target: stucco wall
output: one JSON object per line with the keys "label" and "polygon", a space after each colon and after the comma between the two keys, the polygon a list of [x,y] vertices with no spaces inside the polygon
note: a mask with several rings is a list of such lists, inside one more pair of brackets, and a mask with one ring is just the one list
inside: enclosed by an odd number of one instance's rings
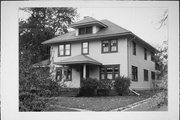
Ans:
{"label": "stucco wall", "polygon": [[[148,89],[152,88],[152,82],[151,75],[151,71],[154,71],[155,73],[155,64],[152,60],[151,62],[151,54],[150,50],[147,49],[147,60],[144,59],[144,47],[141,45],[137,43],[136,44],[136,56],[132,54],[133,49],[132,46],[133,48],[132,42],[128,42],[129,56],[129,76],[132,77],[132,73],[131,69],[132,69],[131,67],[132,65],[138,67],[138,81],[136,82],[132,81],[131,84],[131,88],[136,89]],[[148,71],[148,81],[144,81],[144,69],[147,69]]]}

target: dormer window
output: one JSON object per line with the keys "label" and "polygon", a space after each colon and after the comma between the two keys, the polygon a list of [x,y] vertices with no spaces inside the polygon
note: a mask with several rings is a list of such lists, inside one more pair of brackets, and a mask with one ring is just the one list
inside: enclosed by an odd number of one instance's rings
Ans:
{"label": "dormer window", "polygon": [[79,28],[79,35],[90,34],[92,34],[92,27],[82,27],[84,28]]}

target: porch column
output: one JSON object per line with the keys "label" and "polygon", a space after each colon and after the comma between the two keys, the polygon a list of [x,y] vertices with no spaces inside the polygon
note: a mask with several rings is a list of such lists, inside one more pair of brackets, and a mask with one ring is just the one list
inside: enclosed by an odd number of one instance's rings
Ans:
{"label": "porch column", "polygon": [[86,64],[84,64],[83,67],[83,78],[87,79],[86,78]]}
{"label": "porch column", "polygon": [[62,65],[62,81],[64,81],[64,65]]}

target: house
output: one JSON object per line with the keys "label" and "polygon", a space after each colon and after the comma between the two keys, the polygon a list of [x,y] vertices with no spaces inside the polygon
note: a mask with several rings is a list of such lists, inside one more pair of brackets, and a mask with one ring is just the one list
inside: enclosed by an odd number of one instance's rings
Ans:
{"label": "house", "polygon": [[119,76],[124,76],[132,78],[131,84],[130,88],[137,90],[141,89],[150,89],[153,87],[153,83],[156,79],[156,72],[154,59],[154,55],[157,51],[154,47],[149,44],[130,31],[123,28],[113,23],[108,20],[100,20],[100,21],[88,16],[87,15],[84,19],[70,25],[70,27],[74,29],[74,31],[59,36],[46,41],[41,44],[52,46],[51,47],[51,58],[53,60],[52,64],[55,65],[56,71],[56,79],[64,83],[69,88],[81,88],[81,78],[95,78],[103,80],[106,79],[114,79]]}

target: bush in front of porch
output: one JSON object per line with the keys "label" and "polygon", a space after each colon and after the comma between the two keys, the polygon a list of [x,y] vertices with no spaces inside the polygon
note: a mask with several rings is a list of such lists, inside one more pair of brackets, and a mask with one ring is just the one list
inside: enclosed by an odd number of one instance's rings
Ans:
{"label": "bush in front of porch", "polygon": [[108,80],[110,79],[102,80],[94,79],[92,78],[82,79],[82,83],[81,85],[80,92],[79,96],[104,96],[113,95],[110,93],[114,92],[118,93],[117,94],[122,96],[123,95],[128,95],[129,93],[129,89],[131,82],[130,83],[130,78],[122,76],[119,77],[114,80]]}
{"label": "bush in front of porch", "polygon": [[121,76],[117,78],[116,77],[114,84],[115,91],[119,94],[117,95],[128,95],[129,93],[129,89],[131,82],[130,78],[122,76]]}

